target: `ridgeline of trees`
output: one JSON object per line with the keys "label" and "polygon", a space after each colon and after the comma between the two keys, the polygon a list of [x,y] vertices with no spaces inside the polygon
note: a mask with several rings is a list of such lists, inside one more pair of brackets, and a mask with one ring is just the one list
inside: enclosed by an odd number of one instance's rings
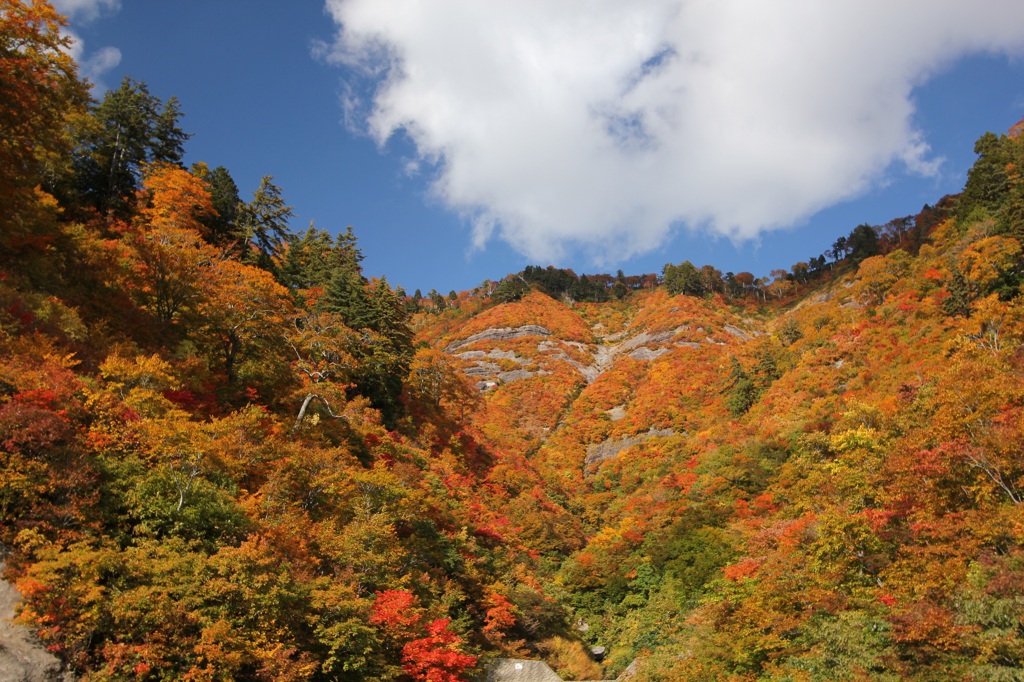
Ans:
{"label": "ridgeline of trees", "polygon": [[18,616],[75,675],[88,679],[390,680],[397,682],[456,682],[477,676],[494,656],[544,658],[573,680],[614,677],[639,657],[635,680],[1015,680],[1024,668],[1024,457],[1024,249],[1024,139],[985,134],[963,193],[881,226],[859,225],[824,252],[764,278],[681,262],[657,276],[589,275],[533,266],[470,294],[406,293],[364,276],[354,231],[292,230],[292,210],[269,174],[245,200],[226,167],[181,164],[187,139],[179,104],[128,78],[96,103],[79,77],[57,12],[43,1],[0,0],[0,556],[24,599]]}

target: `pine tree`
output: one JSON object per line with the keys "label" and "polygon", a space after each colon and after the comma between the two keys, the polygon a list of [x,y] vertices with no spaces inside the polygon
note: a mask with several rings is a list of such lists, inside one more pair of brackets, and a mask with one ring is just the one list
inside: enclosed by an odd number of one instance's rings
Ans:
{"label": "pine tree", "polygon": [[87,202],[101,211],[125,212],[130,209],[135,192],[139,188],[146,164],[153,162],[180,163],[183,153],[183,143],[189,136],[177,125],[182,115],[176,99],[172,97],[166,104],[150,93],[146,84],[125,76],[118,89],[107,92],[103,100],[93,111],[90,131],[84,138],[76,154],[75,164],[79,190]]}
{"label": "pine tree", "polygon": [[363,367],[357,378],[359,388],[381,412],[386,424],[393,425],[401,412],[400,396],[413,354],[413,337],[401,299],[390,287],[385,277],[375,282],[367,300],[364,328],[375,333],[366,337],[367,341],[362,348],[364,354]]}
{"label": "pine tree", "polygon": [[271,175],[262,177],[259,187],[254,193],[252,201],[241,206],[238,212],[238,225],[242,240],[242,261],[272,272],[276,269],[275,261],[281,254],[283,245],[289,234],[287,221],[293,216],[293,209],[284,202],[280,188],[273,184]]}
{"label": "pine tree", "polygon": [[[178,97],[172,96],[167,100],[159,114],[157,114],[152,124],[152,134],[153,140],[150,150],[150,162],[180,163],[184,155],[184,143],[190,136],[182,131],[178,124],[182,114]],[[158,105],[159,100],[155,100],[153,104]]]}
{"label": "pine tree", "polygon": [[208,184],[211,200],[217,215],[208,218],[204,222],[209,232],[208,241],[216,246],[227,247],[240,241],[241,237],[237,223],[240,201],[237,186],[227,169],[221,165],[211,170],[204,162],[197,162],[190,167],[190,172]]}
{"label": "pine tree", "polygon": [[334,250],[333,237],[325,230],[318,230],[311,221],[309,228],[302,235],[290,238],[278,276],[283,285],[301,290],[317,287],[325,289],[330,281],[333,273],[333,265],[336,260]]}
{"label": "pine tree", "polygon": [[861,224],[854,229],[849,236],[847,243],[852,261],[858,263],[869,257],[876,255],[880,252],[877,231],[871,226],[867,224]]}
{"label": "pine tree", "polygon": [[340,315],[348,326],[354,329],[369,328],[371,319],[370,307],[365,288],[364,281],[359,270],[344,266],[335,267],[326,288],[323,307],[329,312]]}
{"label": "pine tree", "polygon": [[973,296],[968,283],[966,279],[959,270],[954,271],[950,282],[948,288],[950,295],[942,303],[943,310],[948,316],[955,317],[970,317],[970,306],[975,297]]}
{"label": "pine tree", "polygon": [[975,209],[981,208],[993,215],[997,212],[1006,193],[1008,182],[1006,167],[1008,160],[1005,147],[1006,138],[987,132],[977,140],[974,150],[979,157],[968,172],[967,181],[958,203],[957,216],[961,221],[967,218]]}
{"label": "pine tree", "polygon": [[747,412],[757,399],[758,393],[753,381],[735,358],[733,357],[728,387],[729,393],[726,403],[731,414],[735,417],[739,417]]}

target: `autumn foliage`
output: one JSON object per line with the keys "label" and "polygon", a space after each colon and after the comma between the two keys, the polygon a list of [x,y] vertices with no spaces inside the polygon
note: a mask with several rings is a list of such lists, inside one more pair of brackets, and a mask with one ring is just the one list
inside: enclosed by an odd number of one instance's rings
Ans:
{"label": "autumn foliage", "polygon": [[[568,678],[613,678],[638,658],[633,680],[1017,679],[1024,665],[1024,522],[1024,378],[1023,139],[986,134],[963,194],[882,226],[858,226],[826,253],[762,278],[685,263],[666,267],[665,277],[588,276],[540,268],[465,292],[422,297],[363,276],[353,231],[290,233],[281,192],[266,176],[250,202],[241,202],[225,168],[181,167],[176,113],[134,82],[90,107],[60,33],[61,20],[46,3],[4,2],[0,21],[0,199],[3,203],[0,274],[0,554],[23,599],[18,617],[73,674],[86,679],[413,680],[451,682],[477,677],[494,657],[544,658]],[[105,190],[92,172],[107,152],[102,127],[126,106],[147,120],[135,163]]]}

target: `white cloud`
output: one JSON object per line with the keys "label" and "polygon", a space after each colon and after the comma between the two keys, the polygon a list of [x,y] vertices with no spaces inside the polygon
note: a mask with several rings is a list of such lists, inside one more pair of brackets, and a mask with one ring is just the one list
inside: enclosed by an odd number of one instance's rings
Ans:
{"label": "white cloud", "polygon": [[599,262],[611,262],[655,248],[680,223],[742,240],[799,221],[822,208],[867,191],[896,163],[920,175],[936,173],[938,161],[913,123],[912,90],[965,54],[981,51],[1020,54],[1024,48],[1024,3],[1019,0],[945,0],[919,1],[861,0],[752,2],[748,0],[518,0],[502,2],[471,0],[326,0],[327,10],[340,28],[335,43],[323,54],[374,82],[377,89],[361,104],[348,92],[345,106],[381,144],[400,130],[412,139],[423,161],[438,164],[434,191],[446,205],[471,217],[478,247],[497,234],[530,259],[556,259],[567,248],[581,248]]}
{"label": "white cloud", "polygon": [[71,38],[71,42],[69,52],[78,64],[80,75],[102,90],[105,89],[102,80],[103,75],[120,64],[122,56],[120,50],[115,47],[104,47],[98,50],[90,52],[85,51],[85,42],[72,30],[65,27],[62,31],[65,36]]}
{"label": "white cloud", "polygon": [[102,87],[102,79],[103,75],[120,64],[122,55],[118,48],[107,46],[89,54],[83,59],[79,60],[80,71],[89,81]]}
{"label": "white cloud", "polygon": [[52,5],[62,14],[77,22],[88,22],[94,20],[104,11],[115,12],[120,9],[120,0],[53,0]]}
{"label": "white cloud", "polygon": [[[102,75],[119,65],[122,57],[120,50],[115,47],[104,47],[92,52],[86,52],[84,41],[72,27],[64,27],[63,34],[71,38],[70,54],[78,64],[81,75],[102,89]],[[53,5],[58,12],[68,18],[70,25],[86,25],[97,19],[104,12],[117,12],[120,8],[120,0],[53,0]]]}

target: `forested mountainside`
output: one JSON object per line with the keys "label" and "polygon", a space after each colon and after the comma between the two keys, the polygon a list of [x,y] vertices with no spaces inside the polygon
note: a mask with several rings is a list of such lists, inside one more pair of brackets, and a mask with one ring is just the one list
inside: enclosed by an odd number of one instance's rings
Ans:
{"label": "forested mountainside", "polygon": [[858,225],[828,252],[762,278],[683,262],[657,275],[585,275],[539,266],[463,293],[411,295],[363,276],[354,232],[291,231],[289,207],[269,175],[246,202],[225,167],[181,166],[185,142],[178,105],[130,79],[92,103],[60,36],[58,16],[43,2],[0,1],[0,508],[0,554],[23,599],[19,617],[74,676],[84,679],[461,680],[481,676],[494,657],[543,658],[566,679],[612,679],[628,668],[631,680],[1014,680],[1024,675],[1024,455],[1023,140],[985,133],[963,193],[883,226]]}

